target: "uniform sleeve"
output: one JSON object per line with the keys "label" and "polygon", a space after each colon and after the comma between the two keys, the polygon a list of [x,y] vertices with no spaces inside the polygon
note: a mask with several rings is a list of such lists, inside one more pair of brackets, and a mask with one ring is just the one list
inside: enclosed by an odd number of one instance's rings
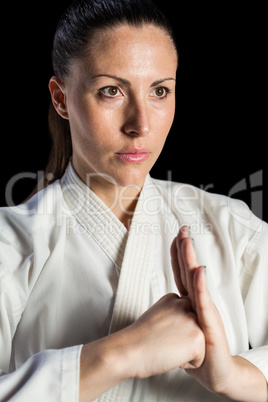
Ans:
{"label": "uniform sleeve", "polygon": [[0,264],[0,401],[25,401],[56,402],[69,400],[74,401],[78,401],[79,389],[79,374],[81,345],[70,348],[58,350],[50,350],[42,352],[33,356],[24,363],[20,368],[13,372],[8,374],[10,358],[12,351],[12,340],[22,313],[23,307],[19,293],[14,278],[4,266]]}
{"label": "uniform sleeve", "polygon": [[12,342],[30,293],[47,258],[48,252],[42,243],[36,253],[36,262],[33,257],[34,253],[33,245],[27,231],[10,213],[6,214],[2,211],[0,222],[0,401],[52,402],[68,401],[77,402],[79,395],[79,378],[81,345],[57,350],[46,350],[32,356],[22,365],[14,371],[10,370],[10,364],[12,353]]}
{"label": "uniform sleeve", "polygon": [[241,286],[248,326],[249,340],[252,349],[240,355],[249,361],[257,367],[264,375],[268,382],[268,293],[268,226],[264,221],[255,233],[244,253],[244,266],[241,277]]}
{"label": "uniform sleeve", "polygon": [[18,369],[15,372],[8,374],[1,372],[0,381],[0,399],[2,402],[6,401],[17,402],[23,401],[34,402],[50,402],[69,401],[76,402],[79,398],[79,368],[80,356],[82,345],[58,350],[48,350],[35,355],[29,359]]}

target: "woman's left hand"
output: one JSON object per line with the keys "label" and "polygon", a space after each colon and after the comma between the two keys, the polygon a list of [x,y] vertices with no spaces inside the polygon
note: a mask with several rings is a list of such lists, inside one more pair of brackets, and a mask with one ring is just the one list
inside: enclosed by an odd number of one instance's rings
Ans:
{"label": "woman's left hand", "polygon": [[231,356],[222,320],[216,307],[211,298],[206,286],[206,282],[205,267],[199,266],[194,248],[192,239],[188,237],[189,227],[182,227],[178,235],[174,240],[171,247],[171,258],[175,281],[181,296],[190,298],[193,308],[197,315],[199,324],[205,336],[206,348],[206,354],[203,364],[200,368],[186,371],[206,388],[211,391],[228,397],[236,401],[253,402],[267,402],[267,383],[263,375],[256,367],[246,360],[238,356]]}

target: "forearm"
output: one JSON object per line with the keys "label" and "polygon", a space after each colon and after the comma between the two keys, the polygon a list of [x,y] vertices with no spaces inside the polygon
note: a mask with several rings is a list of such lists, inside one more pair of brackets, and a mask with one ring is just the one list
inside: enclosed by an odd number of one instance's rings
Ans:
{"label": "forearm", "polygon": [[112,387],[131,378],[145,378],[172,370],[179,367],[200,367],[204,360],[205,348],[204,336],[197,322],[195,314],[191,310],[190,300],[182,300],[175,294],[169,294],[163,297],[148,310],[134,323],[128,327],[99,340],[86,345],[82,348],[80,368],[80,402],[92,401]]}
{"label": "forearm", "polygon": [[268,385],[266,379],[262,373],[257,367],[252,364],[247,360],[239,356],[235,356],[233,359],[234,365],[234,369],[229,382],[226,387],[220,394],[229,398],[234,401],[245,402],[268,402]]}
{"label": "forearm", "polygon": [[125,341],[123,333],[116,333],[96,341],[83,346],[81,353],[80,368],[80,383],[79,402],[87,402],[95,400],[99,396],[111,388],[124,381],[129,378],[126,362],[128,361],[128,352],[124,345]]}

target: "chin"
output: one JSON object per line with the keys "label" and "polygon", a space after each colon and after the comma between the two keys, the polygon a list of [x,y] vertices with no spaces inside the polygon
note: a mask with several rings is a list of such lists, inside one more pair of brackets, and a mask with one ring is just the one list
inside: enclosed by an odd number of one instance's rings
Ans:
{"label": "chin", "polygon": [[142,187],[145,181],[146,177],[149,172],[148,170],[132,169],[126,169],[126,170],[122,176],[115,178],[115,182],[121,187],[136,186],[140,188]]}

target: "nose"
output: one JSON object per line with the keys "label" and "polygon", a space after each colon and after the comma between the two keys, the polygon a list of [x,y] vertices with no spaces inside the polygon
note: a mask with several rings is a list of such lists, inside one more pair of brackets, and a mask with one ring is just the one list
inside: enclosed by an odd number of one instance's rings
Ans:
{"label": "nose", "polygon": [[145,101],[143,102],[135,101],[128,105],[125,116],[126,116],[123,126],[123,132],[128,135],[133,137],[140,136],[145,136],[149,134],[150,130],[150,122],[148,106]]}

